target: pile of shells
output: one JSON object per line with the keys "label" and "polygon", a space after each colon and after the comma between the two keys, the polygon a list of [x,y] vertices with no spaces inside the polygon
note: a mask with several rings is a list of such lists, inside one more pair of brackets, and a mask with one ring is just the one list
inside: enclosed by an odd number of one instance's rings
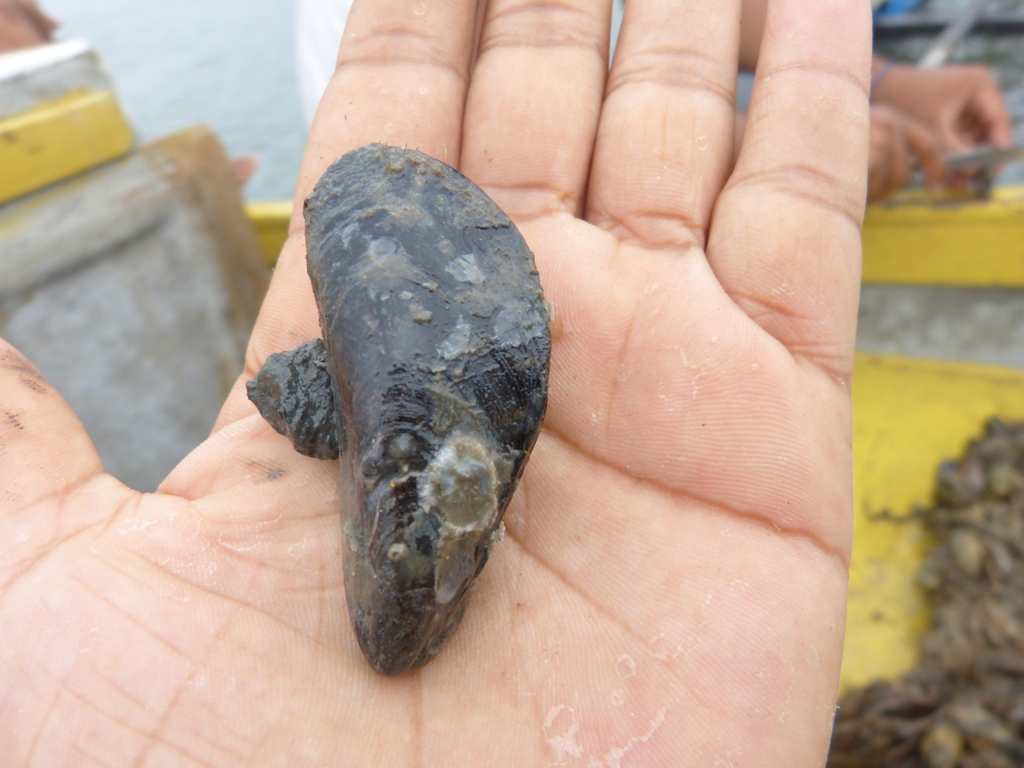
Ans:
{"label": "pile of shells", "polygon": [[1024,423],[1006,423],[994,418],[987,424],[984,437],[971,443],[962,459],[939,466],[933,507],[916,512],[939,542],[925,559],[918,578],[933,607],[932,625],[922,640],[920,665],[902,678],[849,692],[839,702],[828,765],[834,768],[1004,768],[1024,765],[1024,502]]}

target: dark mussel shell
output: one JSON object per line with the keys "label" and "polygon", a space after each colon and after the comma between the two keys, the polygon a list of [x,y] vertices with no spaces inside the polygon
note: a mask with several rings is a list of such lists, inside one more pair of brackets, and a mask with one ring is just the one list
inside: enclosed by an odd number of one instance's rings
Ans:
{"label": "dark mussel shell", "polygon": [[[540,430],[546,404],[550,346],[549,320],[532,254],[513,223],[476,185],[445,164],[413,150],[373,145],[343,155],[325,173],[305,204],[308,268],[320,313],[326,369],[330,375],[341,456],[340,492],[346,542],[343,556],[349,613],[364,654],[378,673],[395,676],[423,665],[438,652],[463,615],[472,584],[501,533],[501,520]],[[306,455],[325,454],[307,438],[323,427],[294,414],[323,412],[293,396],[306,387],[278,383],[269,389],[290,394],[289,403],[257,395],[262,377],[289,378],[281,371],[294,370],[310,379],[298,357],[317,359],[318,349],[272,356],[249,388],[262,413]]]}

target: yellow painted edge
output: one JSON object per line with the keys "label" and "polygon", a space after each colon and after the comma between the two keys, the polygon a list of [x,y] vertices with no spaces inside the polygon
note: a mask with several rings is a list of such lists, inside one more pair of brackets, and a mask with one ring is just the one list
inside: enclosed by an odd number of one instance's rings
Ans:
{"label": "yellow painted edge", "polygon": [[292,201],[265,201],[247,203],[245,207],[246,213],[255,228],[260,246],[265,260],[269,266],[274,266],[288,235],[288,231],[292,209]]}
{"label": "yellow painted edge", "polygon": [[[1024,287],[1024,186],[996,190],[992,199],[984,201],[948,197],[939,201],[919,195],[903,195],[897,203],[869,207],[862,236],[864,251],[863,278],[864,282],[976,286]],[[292,206],[291,201],[249,202],[246,210],[258,233],[261,247],[268,264],[274,265],[287,236]]]}
{"label": "yellow painted edge", "polygon": [[134,142],[134,135],[113,94],[107,91],[76,91],[0,121],[0,204],[129,153]]}
{"label": "yellow painted edge", "polygon": [[865,354],[856,355],[853,383],[854,534],[841,686],[863,685],[879,678],[894,678],[917,664],[920,637],[929,622],[925,596],[915,583],[921,560],[932,544],[917,521],[896,523],[877,517],[884,510],[901,517],[930,501],[937,467],[942,460],[960,456],[968,441],[980,435],[986,420],[994,415],[1009,420],[1024,419],[1024,371],[984,365]]}
{"label": "yellow painted edge", "polygon": [[899,196],[891,203],[869,206],[862,231],[864,282],[942,285],[1024,287],[1024,186],[997,189],[990,200],[967,199],[950,196],[935,198],[919,193]]}

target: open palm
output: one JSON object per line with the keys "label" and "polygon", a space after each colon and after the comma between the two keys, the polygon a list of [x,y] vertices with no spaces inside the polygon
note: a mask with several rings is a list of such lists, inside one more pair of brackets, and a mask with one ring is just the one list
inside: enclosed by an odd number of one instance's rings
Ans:
{"label": "open palm", "polygon": [[531,247],[555,313],[549,406],[545,427],[505,519],[509,535],[495,549],[458,631],[435,661],[396,680],[375,675],[360,654],[344,608],[336,463],[303,458],[263,422],[245,398],[243,383],[269,354],[319,335],[298,216],[250,345],[248,364],[213,433],[152,495],[137,494],[104,473],[87,435],[62,400],[16,351],[3,347],[0,380],[0,736],[2,765],[820,766],[827,748],[841,655],[851,525],[850,384],[866,163],[869,24],[867,3],[772,0],[743,152],[729,175],[740,2],[630,0],[612,72],[606,58],[610,3],[449,0],[379,0],[355,4],[335,75],[314,123],[296,196],[300,202],[332,159],[371,140],[415,147],[459,167],[512,215]]}

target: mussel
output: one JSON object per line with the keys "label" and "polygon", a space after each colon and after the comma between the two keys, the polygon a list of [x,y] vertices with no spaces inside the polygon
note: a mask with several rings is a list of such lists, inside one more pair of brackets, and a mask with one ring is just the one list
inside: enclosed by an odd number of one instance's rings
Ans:
{"label": "mussel", "polygon": [[514,224],[484,192],[453,168],[420,152],[375,144],[347,153],[328,168],[305,203],[307,266],[318,306],[322,336],[290,352],[271,355],[247,390],[263,416],[305,456],[341,459],[339,487],[345,542],[343,561],[349,615],[363,653],[377,673],[395,676],[422,666],[437,654],[465,612],[471,588],[503,530],[501,520],[539,433],[546,406],[550,348],[549,316],[532,254]]}

